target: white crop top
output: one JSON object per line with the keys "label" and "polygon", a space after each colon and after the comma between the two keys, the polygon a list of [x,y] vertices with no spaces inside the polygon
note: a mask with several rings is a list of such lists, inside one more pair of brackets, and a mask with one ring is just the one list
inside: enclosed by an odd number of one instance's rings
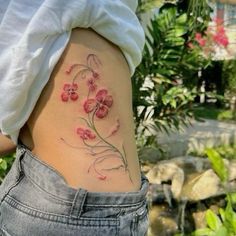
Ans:
{"label": "white crop top", "polygon": [[9,136],[17,145],[19,132],[29,117],[43,89],[47,82],[54,67],[58,61],[66,46],[69,40],[72,29],[78,27],[86,28],[90,27],[98,33],[120,47],[129,65],[132,76],[136,67],[141,61],[145,38],[143,29],[135,13],[137,6],[137,0],[0,0],[0,131],[4,134]]}

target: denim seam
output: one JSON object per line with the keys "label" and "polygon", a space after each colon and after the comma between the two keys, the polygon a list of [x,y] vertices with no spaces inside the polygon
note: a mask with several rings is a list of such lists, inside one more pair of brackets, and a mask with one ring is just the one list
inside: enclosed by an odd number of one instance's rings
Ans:
{"label": "denim seam", "polygon": [[[11,235],[5,231],[7,230],[3,229],[0,229],[0,233],[2,233],[1,236],[9,236]],[[3,234],[4,235],[2,235],[2,234]]]}
{"label": "denim seam", "polygon": [[[86,206],[91,207],[112,207],[110,206],[115,207],[135,207],[144,202],[145,200],[145,199],[138,202],[134,203],[124,204],[120,205],[122,204],[117,205],[113,204],[90,204],[86,203]],[[48,194],[55,199],[61,201],[65,203],[69,203],[70,205],[73,204],[73,201],[68,201],[62,198],[58,198],[58,197],[45,190],[39,185],[28,175],[26,175],[27,179],[28,177],[29,179],[32,183],[33,184],[37,187],[42,191],[47,194]]]}
{"label": "denim seam", "polygon": [[[30,207],[24,204],[9,196],[8,195],[5,201],[5,202],[13,208],[14,208],[28,215],[30,215],[34,217],[37,217],[42,219],[60,223],[78,226],[92,226],[96,227],[99,226],[103,227],[108,226],[118,226],[118,224],[117,219],[113,219],[105,218],[104,219],[100,218],[92,218],[80,217],[75,220],[74,216],[72,219],[70,216],[57,214],[53,213],[44,212],[40,210]],[[72,224],[74,223],[68,223],[68,219],[70,219],[70,222],[72,221],[76,221],[78,223]],[[79,221],[87,221],[86,225],[85,223]],[[97,222],[99,225],[93,223],[93,225],[92,222]],[[64,217],[64,221],[59,218],[63,219]],[[102,223],[101,219],[102,220],[104,221]],[[41,215],[43,214],[44,216]],[[53,219],[56,218],[58,219]]]}
{"label": "denim seam", "polygon": [[13,189],[21,182],[24,177],[25,176],[21,173],[23,172],[20,172],[18,177],[17,178],[16,182],[15,182],[7,188],[6,192],[5,192],[0,200],[0,206],[1,204],[4,200],[5,198],[11,191]]}
{"label": "denim seam", "polygon": [[0,228],[0,233],[2,233],[4,234],[0,236],[11,236],[4,228]]}
{"label": "denim seam", "polygon": [[66,204],[64,205],[70,205],[74,202],[72,201],[68,201],[62,198],[60,198],[49,192],[44,189],[39,185],[28,175],[25,176],[30,180],[31,183],[40,189],[40,190],[49,195],[56,200],[60,201],[64,203]]}
{"label": "denim seam", "polygon": [[55,168],[51,166],[45,162],[41,161],[38,157],[34,156],[30,151],[27,150],[29,149],[25,149],[26,154],[27,154],[41,165],[42,165],[48,168],[54,172],[59,176],[66,182],[66,181],[63,175]]}
{"label": "denim seam", "polygon": [[90,207],[112,207],[110,206],[115,207],[119,207],[117,208],[121,207],[119,208],[126,207],[135,207],[139,205],[145,201],[145,199],[136,203],[125,204],[121,204],[117,205],[113,204],[107,205],[109,204],[99,204],[101,205],[95,204],[90,204],[86,203],[86,208],[87,206]]}
{"label": "denim seam", "polygon": [[21,207],[26,209],[29,210],[36,211],[34,212],[41,213],[47,215],[62,217],[68,217],[68,218],[70,217],[66,215],[53,213],[42,211],[38,209],[28,206],[9,195],[7,195],[6,198],[5,202],[9,204],[10,206],[15,207],[20,210]]}

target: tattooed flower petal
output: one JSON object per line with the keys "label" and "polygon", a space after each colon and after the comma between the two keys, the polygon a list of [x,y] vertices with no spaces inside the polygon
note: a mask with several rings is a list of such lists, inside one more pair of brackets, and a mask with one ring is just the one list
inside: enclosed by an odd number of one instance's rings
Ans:
{"label": "tattooed flower petal", "polygon": [[97,86],[95,83],[95,82],[94,78],[90,78],[87,82],[87,84],[89,88],[90,91],[92,92],[96,90]]}
{"label": "tattooed flower petal", "polygon": [[93,111],[95,109],[96,105],[97,104],[95,99],[87,99],[84,104],[83,107],[84,107],[84,111],[87,113],[89,113]]}
{"label": "tattooed flower petal", "polygon": [[76,90],[78,89],[78,85],[75,83],[73,83],[71,89]]}
{"label": "tattooed flower petal", "polygon": [[83,128],[77,128],[77,134],[81,137],[82,136],[83,138],[84,130]]}
{"label": "tattooed flower petal", "polygon": [[105,89],[102,89],[98,91],[96,95],[96,99],[97,101],[102,103],[106,97],[108,93],[109,92]]}
{"label": "tattooed flower petal", "polygon": [[107,95],[109,96],[106,96],[103,102],[103,104],[109,107],[110,108],[111,107],[113,103],[113,99],[111,95]]}
{"label": "tattooed flower petal", "polygon": [[95,83],[93,86],[92,84],[89,88],[90,91],[92,92],[96,91],[97,87],[97,85]]}
{"label": "tattooed flower petal", "polygon": [[63,102],[67,102],[69,99],[68,93],[62,93],[61,96],[61,98]]}
{"label": "tattooed flower petal", "polygon": [[98,110],[96,112],[96,116],[101,119],[102,118],[106,117],[108,113],[108,108],[106,106],[102,105],[100,105]]}
{"label": "tattooed flower petal", "polygon": [[104,180],[108,177],[106,176],[98,176],[98,179],[103,180]]}
{"label": "tattooed flower petal", "polygon": [[76,91],[78,89],[78,85],[76,83],[70,84],[65,83],[63,88],[64,92],[61,94],[61,98],[63,102],[67,102],[69,99],[69,97],[72,101],[76,101],[78,98],[79,97]]}
{"label": "tattooed flower petal", "polygon": [[70,99],[74,101],[76,101],[78,98],[79,97],[77,93],[73,93],[70,95]]}
{"label": "tattooed flower petal", "polygon": [[91,132],[92,131],[87,129],[85,130],[84,131],[84,135],[90,139],[95,139],[96,137],[96,135]]}
{"label": "tattooed flower petal", "polygon": [[77,129],[77,134],[79,135],[81,139],[86,140],[90,139],[91,140],[96,138],[96,135],[92,133],[92,131],[88,129],[85,129],[80,127],[78,128]]}
{"label": "tattooed flower petal", "polygon": [[71,89],[71,84],[64,84],[63,90],[65,91],[69,91],[70,87]]}
{"label": "tattooed flower petal", "polygon": [[109,136],[110,135],[115,135],[113,134],[117,133],[117,131],[118,131],[120,127],[120,123],[119,119],[117,119],[115,125],[111,128]]}

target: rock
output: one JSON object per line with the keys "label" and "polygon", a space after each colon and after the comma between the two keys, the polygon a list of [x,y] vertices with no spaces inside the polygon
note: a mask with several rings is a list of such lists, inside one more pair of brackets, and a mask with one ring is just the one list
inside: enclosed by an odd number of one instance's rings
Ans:
{"label": "rock", "polygon": [[[149,194],[150,200],[153,205],[150,209],[150,223],[149,236],[163,236],[174,235],[181,232],[184,233],[181,235],[188,235],[196,229],[207,227],[206,226],[205,214],[207,209],[211,209],[215,212],[218,213],[219,208],[226,208],[225,191],[219,178],[211,168],[210,162],[205,158],[185,157],[181,157],[165,161],[161,161],[151,167],[148,171],[146,167],[147,172],[146,175],[150,182]],[[227,187],[235,192],[236,188],[236,160],[224,160],[225,165],[228,169],[229,173],[229,179]]]}
{"label": "rock", "polygon": [[175,199],[179,199],[184,181],[184,174],[183,170],[173,163],[160,163],[153,167],[146,175],[150,182],[150,183],[155,184],[161,184],[170,181],[171,183],[171,190],[173,195]]}
{"label": "rock", "polygon": [[231,161],[224,159],[224,163],[227,168],[228,168],[229,174],[229,180],[230,182],[236,180],[236,161]]}
{"label": "rock", "polygon": [[193,212],[192,215],[192,216],[194,220],[194,225],[196,229],[205,228],[207,226],[205,218],[207,209],[203,203],[202,202],[198,202],[197,207],[196,206],[197,210],[198,211]]}
{"label": "rock", "polygon": [[[149,189],[147,196],[148,200],[153,204],[158,204],[166,202],[166,197],[165,192],[163,185],[159,184],[150,184]],[[172,199],[172,196],[171,197]]]}
{"label": "rock", "polygon": [[149,214],[150,227],[149,228],[149,236],[173,236],[178,230],[178,222],[177,218],[178,212],[174,209],[170,208],[167,204],[163,204],[161,205],[156,205],[151,208]]}
{"label": "rock", "polygon": [[220,195],[224,193],[224,191],[221,185],[220,179],[218,177],[212,169],[210,169],[196,175],[192,175],[194,176],[187,179],[189,180],[185,182],[181,193],[181,198],[187,199],[189,201],[197,201],[201,200]]}
{"label": "rock", "polygon": [[163,153],[161,153],[159,149],[151,147],[144,147],[144,148],[140,150],[139,154],[139,158],[142,163],[152,163],[156,164],[158,161],[163,160]]}

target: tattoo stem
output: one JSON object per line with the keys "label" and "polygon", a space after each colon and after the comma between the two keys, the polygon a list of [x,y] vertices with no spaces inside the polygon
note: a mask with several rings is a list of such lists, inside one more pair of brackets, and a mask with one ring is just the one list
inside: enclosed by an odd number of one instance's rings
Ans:
{"label": "tattoo stem", "polygon": [[97,107],[93,113],[92,117],[92,121],[90,121],[92,126],[93,127],[91,127],[100,139],[104,142],[110,146],[119,153],[121,158],[122,158],[124,165],[125,163],[125,168],[127,171],[127,163],[122,153],[112,144],[107,141],[100,135],[95,126],[94,121],[94,117],[96,112],[98,108]]}

